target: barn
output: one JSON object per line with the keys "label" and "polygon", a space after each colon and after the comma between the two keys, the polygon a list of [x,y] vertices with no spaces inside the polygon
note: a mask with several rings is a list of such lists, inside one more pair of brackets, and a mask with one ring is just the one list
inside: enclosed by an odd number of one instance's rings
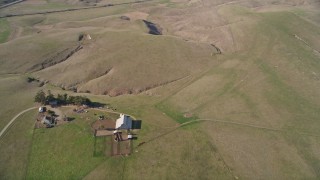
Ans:
{"label": "barn", "polygon": [[120,119],[119,117],[116,121],[116,125],[115,129],[120,130],[125,130],[132,129],[132,119],[130,118],[131,117],[123,114],[120,114]]}

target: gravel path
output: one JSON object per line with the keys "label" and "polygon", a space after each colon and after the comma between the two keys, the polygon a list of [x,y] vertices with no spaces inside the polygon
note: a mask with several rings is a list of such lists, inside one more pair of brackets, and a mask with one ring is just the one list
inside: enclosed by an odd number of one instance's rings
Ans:
{"label": "gravel path", "polygon": [[21,115],[31,110],[39,108],[37,107],[32,107],[30,108],[29,108],[25,110],[22,111],[14,117],[13,117],[9,123],[4,127],[0,133],[0,139],[1,137],[5,132],[17,118]]}

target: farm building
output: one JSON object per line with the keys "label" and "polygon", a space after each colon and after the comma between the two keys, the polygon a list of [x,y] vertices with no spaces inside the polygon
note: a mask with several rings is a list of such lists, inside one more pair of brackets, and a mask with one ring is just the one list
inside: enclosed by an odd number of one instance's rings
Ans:
{"label": "farm building", "polygon": [[120,114],[120,119],[119,117],[116,121],[116,124],[115,129],[118,130],[122,130],[137,129],[141,129],[141,120],[133,120],[130,116],[122,114]]}
{"label": "farm building", "polygon": [[46,125],[48,127],[53,127],[55,124],[55,119],[52,117],[44,116],[42,120],[42,123]]}
{"label": "farm building", "polygon": [[39,111],[38,109],[39,113],[46,112],[46,107],[39,107]]}
{"label": "farm building", "polygon": [[132,129],[132,119],[130,118],[131,117],[123,114],[120,114],[120,119],[119,117],[116,121],[116,125],[115,129],[119,130],[124,129]]}

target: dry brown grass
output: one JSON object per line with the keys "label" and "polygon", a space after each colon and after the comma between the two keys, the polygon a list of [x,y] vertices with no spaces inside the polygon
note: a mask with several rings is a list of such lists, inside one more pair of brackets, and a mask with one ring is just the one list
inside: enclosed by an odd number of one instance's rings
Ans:
{"label": "dry brown grass", "polygon": [[[264,127],[280,129],[280,132],[266,132],[262,130],[243,130],[244,127],[224,124],[222,125],[206,123],[204,126],[207,132],[212,135],[214,142],[225,158],[226,163],[231,165],[238,164],[233,168],[236,175],[245,178],[255,177],[274,178],[284,178],[301,177],[314,178],[318,177],[319,157],[311,147],[317,146],[319,124],[317,120],[319,116],[319,96],[317,74],[319,70],[318,56],[307,44],[299,42],[292,34],[300,33],[306,38],[319,35],[319,29],[311,23],[297,17],[293,14],[284,12],[278,12],[259,14],[234,6],[221,8],[220,13],[230,21],[247,16],[254,21],[248,21],[231,25],[233,34],[236,44],[240,45],[241,49],[236,55],[225,56],[225,62],[210,71],[193,83],[187,86],[166,101],[165,103],[182,112],[191,112],[202,118],[220,119],[231,122],[257,125]],[[314,48],[318,47],[312,39],[306,41]],[[306,28],[314,30],[308,33]],[[297,24],[304,24],[302,28]],[[247,32],[243,33],[244,27]],[[311,134],[306,136],[304,133]]]}
{"label": "dry brown grass", "polygon": [[[213,1],[188,1],[152,3],[112,8],[106,10],[84,10],[81,15],[74,12],[51,14],[44,17],[13,18],[8,21],[24,28],[24,33],[19,37],[0,46],[0,56],[5,57],[0,66],[2,73],[27,71],[34,63],[42,63],[42,56],[49,56],[64,48],[77,42],[77,35],[82,32],[89,33],[93,39],[84,43],[83,49],[64,62],[34,73],[33,75],[57,85],[67,87],[77,86],[80,92],[90,91],[97,94],[107,93],[113,95],[146,91],[138,95],[125,95],[117,97],[90,95],[92,99],[112,104],[118,111],[132,114],[143,121],[143,128],[139,133],[139,138],[135,145],[145,142],[133,156],[123,159],[110,159],[105,161],[87,175],[88,179],[119,178],[119,173],[124,178],[132,179],[139,178],[151,179],[155,177],[173,179],[209,179],[213,177],[225,178],[264,179],[280,179],[303,178],[318,179],[320,175],[319,132],[320,103],[319,84],[319,56],[312,49],[319,50],[319,30],[315,20],[318,13],[306,11],[317,1],[277,1],[278,5],[268,1],[233,1],[229,0]],[[188,126],[170,133],[170,127],[176,127],[177,123],[188,119],[180,119],[184,113],[193,114],[192,118],[219,119],[224,122],[206,122],[202,124]],[[146,18],[164,28],[165,36],[150,36],[140,19]],[[223,55],[213,55],[211,42],[223,50]],[[132,22],[119,19],[121,15],[132,15]],[[25,47],[26,41],[33,41],[32,45]],[[43,171],[41,175],[45,177],[47,172]],[[290,5],[298,5],[293,10]],[[36,169],[31,174],[37,176]],[[303,41],[297,39],[294,35],[299,36]],[[25,58],[32,60],[26,63]],[[34,160],[33,165],[38,163]]]}
{"label": "dry brown grass", "polygon": [[275,179],[306,178],[315,178],[313,170],[308,165],[297,150],[292,144],[288,143],[286,139],[282,136],[281,132],[264,131],[240,126],[232,126],[224,124],[214,123],[209,122],[203,124],[202,128],[206,129],[213,142],[217,146],[225,161],[233,171],[235,175],[245,179],[250,179],[253,177],[260,177],[264,179]]}
{"label": "dry brown grass", "polygon": [[[185,42],[179,39],[168,37],[161,37],[139,34],[128,32],[120,32],[108,31],[103,33],[92,33],[93,40],[84,45],[84,49],[79,52],[66,61],[55,66],[36,73],[38,77],[49,80],[53,83],[67,88],[76,85],[79,91],[89,91],[96,94],[106,94],[115,95],[131,93],[137,93],[187,76],[202,69],[208,64],[215,60],[210,54],[212,50],[211,46]],[[83,67],[86,67],[87,71],[82,71]]]}

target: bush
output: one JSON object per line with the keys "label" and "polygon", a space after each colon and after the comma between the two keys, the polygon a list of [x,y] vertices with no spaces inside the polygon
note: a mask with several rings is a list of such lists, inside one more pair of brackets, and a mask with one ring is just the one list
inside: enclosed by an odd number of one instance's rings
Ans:
{"label": "bush", "polygon": [[42,90],[40,90],[40,92],[39,90],[35,96],[34,101],[39,103],[44,104],[46,103],[46,95],[44,91]]}
{"label": "bush", "polygon": [[39,84],[39,88],[40,87],[44,86],[45,83],[44,82],[40,82]]}
{"label": "bush", "polygon": [[35,102],[39,102],[40,103],[45,104],[51,101],[57,101],[59,106],[60,105],[72,104],[80,106],[81,105],[92,105],[92,104],[91,100],[84,96],[68,96],[68,94],[59,94],[55,97],[51,92],[50,89],[47,94],[42,90],[40,90],[36,95],[34,99]]}
{"label": "bush", "polygon": [[48,110],[48,114],[51,114],[49,115],[54,116],[55,114],[55,112],[51,110]]}
{"label": "bush", "polygon": [[35,78],[31,77],[27,77],[27,82],[30,83],[36,80]]}
{"label": "bush", "polygon": [[84,37],[84,35],[85,34],[81,33],[78,38],[78,41],[82,41]]}

